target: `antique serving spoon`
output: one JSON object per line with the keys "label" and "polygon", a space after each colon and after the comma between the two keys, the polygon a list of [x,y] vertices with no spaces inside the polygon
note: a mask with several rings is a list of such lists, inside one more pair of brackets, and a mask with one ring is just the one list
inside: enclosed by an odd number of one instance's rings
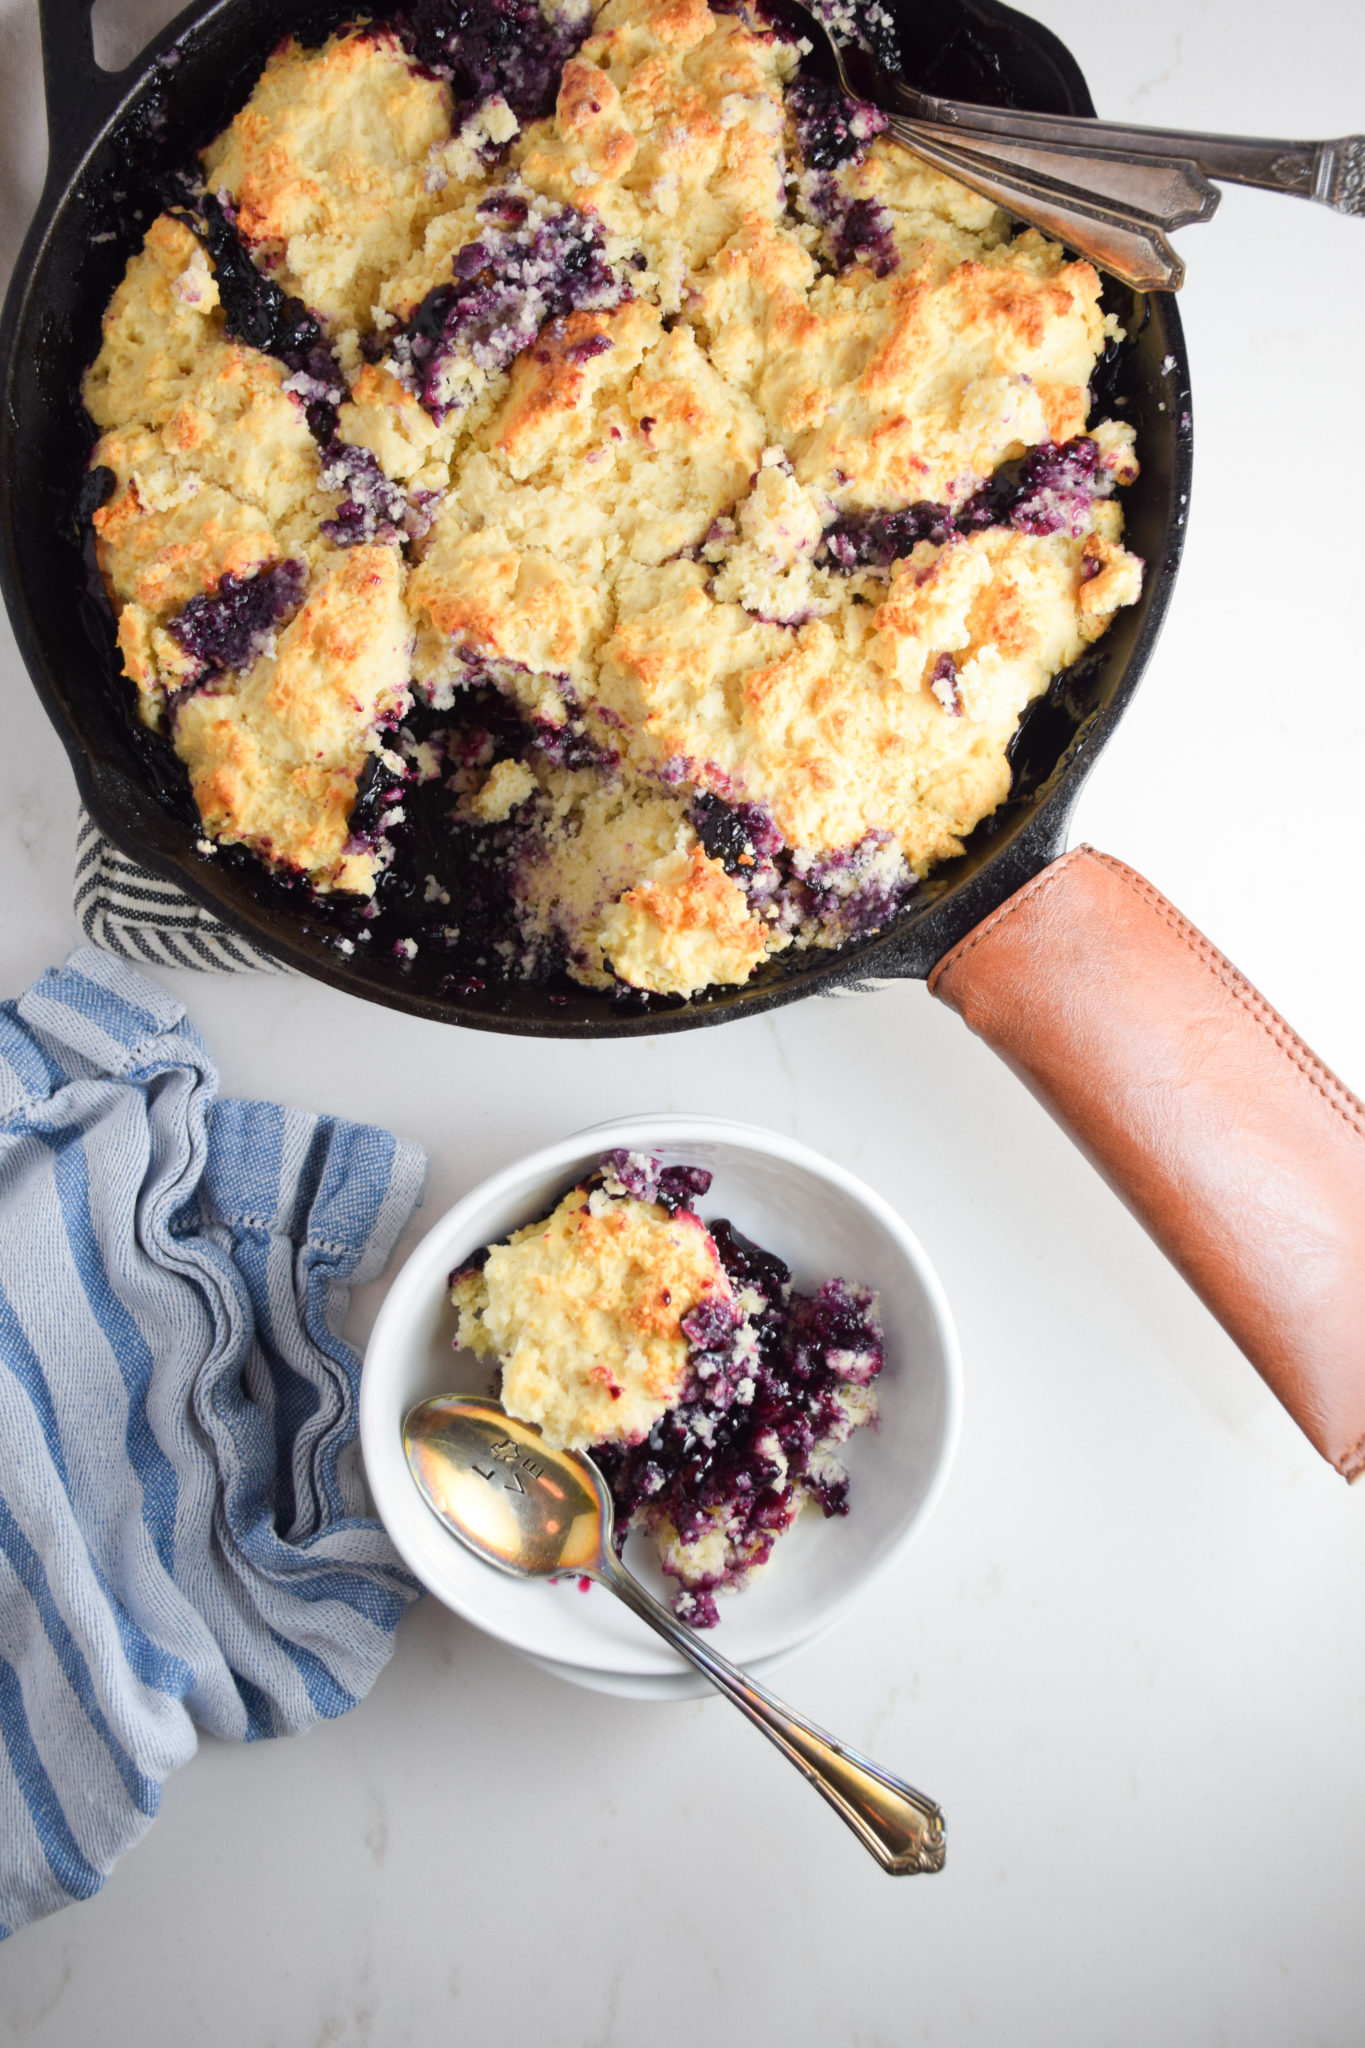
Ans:
{"label": "antique serving spoon", "polygon": [[930,163],[1093,259],[1102,267],[1141,289],[1179,289],[1185,268],[1164,231],[1209,218],[1220,202],[1213,178],[1311,198],[1349,215],[1365,216],[1365,136],[1351,136],[1318,142],[1232,137],[969,104],[921,93],[856,44],[840,45],[802,0],[777,0],[783,17],[808,39],[818,72],[835,77],[846,95],[870,103],[889,116],[889,133]]}
{"label": "antique serving spoon", "polygon": [[442,1523],[480,1558],[515,1576],[583,1575],[606,1586],[747,1715],[821,1793],[883,1867],[893,1875],[938,1871],[944,1865],[945,1841],[942,1813],[933,1802],[784,1706],[760,1684],[735,1669],[656,1601],[618,1561],[612,1545],[613,1503],[605,1481],[586,1455],[549,1448],[536,1427],[511,1417],[496,1401],[448,1395],[425,1400],[409,1411],[402,1428],[405,1452],[419,1489]]}

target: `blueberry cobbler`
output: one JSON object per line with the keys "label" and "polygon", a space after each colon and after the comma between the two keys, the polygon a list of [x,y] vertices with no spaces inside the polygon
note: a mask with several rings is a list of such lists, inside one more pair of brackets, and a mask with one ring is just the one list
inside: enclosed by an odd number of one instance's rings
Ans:
{"label": "blueberry cobbler", "polygon": [[1130,427],[1089,415],[1091,374],[1115,334],[1095,271],[888,141],[881,116],[802,74],[803,47],[747,0],[414,0],[406,15],[276,47],[247,102],[152,224],[113,298],[83,396],[100,438],[92,454],[95,548],[142,721],[165,735],[188,773],[207,855],[236,846],[353,917],[343,947],[365,942],[421,811],[435,818],[421,945],[481,949],[482,972],[679,997],[748,980],[773,955],[873,934],[1010,790],[1009,747],[1024,710],[1140,593],[1141,563],[1124,549],[1117,488],[1137,475]]}
{"label": "blueberry cobbler", "polygon": [[547,1216],[483,1250],[451,1276],[451,1299],[460,1313],[456,1343],[500,1365],[500,1397],[510,1413],[537,1425],[554,1446],[589,1450],[608,1480],[616,1507],[618,1551],[633,1528],[656,1540],[665,1573],[679,1582],[673,1607],[696,1627],[715,1624],[717,1591],[738,1588],[768,1561],[774,1544],[808,1502],[830,1516],[847,1513],[849,1480],[837,1453],[854,1429],[875,1419],[883,1346],[876,1296],[865,1288],[834,1278],[810,1296],[794,1290],[788,1266],[723,1220],[703,1223],[694,1206],[710,1189],[709,1171],[615,1150]]}

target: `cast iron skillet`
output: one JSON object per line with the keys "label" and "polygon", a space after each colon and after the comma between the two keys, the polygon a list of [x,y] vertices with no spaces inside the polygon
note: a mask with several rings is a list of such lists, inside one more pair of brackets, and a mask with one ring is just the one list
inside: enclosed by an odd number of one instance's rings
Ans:
{"label": "cast iron skillet", "polygon": [[[401,966],[387,949],[340,954],[307,893],[268,882],[254,861],[200,857],[182,773],[133,720],[108,621],[91,599],[71,505],[90,441],[77,396],[82,372],[98,349],[100,315],[159,202],[154,182],[217,132],[245,98],[269,50],[288,29],[312,40],[364,8],[350,0],[217,0],[189,7],[131,67],[111,75],[94,63],[89,0],[40,0],[50,143],[49,175],[0,324],[5,403],[0,421],[0,578],[24,660],[71,757],[84,804],[114,842],[285,962],[351,993],[461,1026],[547,1036],[649,1035],[754,1013],[842,981],[926,974],[955,943],[1063,850],[1070,812],[1089,769],[1136,687],[1163,620],[1183,542],[1190,481],[1191,431],[1186,354],[1174,300],[1111,289],[1109,299],[1133,339],[1106,367],[1107,404],[1117,399],[1137,430],[1142,477],[1124,496],[1128,543],[1148,564],[1142,600],[1031,710],[1014,748],[1014,794],[881,936],[835,954],[809,953],[770,962],[749,985],[687,1000],[627,1004],[559,980],[552,988],[453,982],[449,961],[426,949]],[[1095,111],[1075,62],[1050,32],[994,0],[910,1],[902,10],[909,74],[922,86],[951,96],[1074,114]]]}

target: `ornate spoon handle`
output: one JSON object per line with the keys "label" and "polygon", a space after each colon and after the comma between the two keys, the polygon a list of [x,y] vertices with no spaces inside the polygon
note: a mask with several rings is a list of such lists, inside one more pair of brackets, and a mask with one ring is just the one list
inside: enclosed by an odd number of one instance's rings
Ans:
{"label": "ornate spoon handle", "polygon": [[786,1755],[834,1808],[886,1871],[894,1875],[940,1871],[945,1861],[944,1821],[938,1805],[782,1704],[760,1684],[740,1672],[681,1623],[610,1556],[587,1569],[709,1679]]}
{"label": "ornate spoon handle", "polygon": [[1365,216],[1365,136],[1355,135],[1318,142],[1242,137],[1146,127],[1091,118],[1045,115],[1019,110],[998,110],[939,99],[907,89],[899,95],[904,111],[916,120],[953,133],[970,149],[973,134],[1102,154],[1108,151],[1151,159],[1175,159],[1192,164],[1207,177],[1310,198],[1348,215]]}
{"label": "ornate spoon handle", "polygon": [[1131,150],[1106,150],[1059,144],[1044,146],[1037,138],[1004,137],[974,129],[970,132],[896,117],[896,133],[913,130],[916,149],[928,141],[947,151],[977,160],[986,159],[1007,175],[1042,178],[1065,187],[1085,201],[1106,200],[1168,231],[1210,218],[1220,202],[1220,190],[1188,159],[1146,156]]}

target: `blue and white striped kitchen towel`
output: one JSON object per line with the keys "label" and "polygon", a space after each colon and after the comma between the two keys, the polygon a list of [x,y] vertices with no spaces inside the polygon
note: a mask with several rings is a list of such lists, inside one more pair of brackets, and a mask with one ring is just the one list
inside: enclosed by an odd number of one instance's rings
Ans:
{"label": "blue and white striped kitchen towel", "polygon": [[98,1889],[118,1857],[151,1825],[166,1775],[195,1751],[195,1726],[240,1741],[299,1731],[363,1697],[391,1652],[394,1627],[417,1588],[365,1507],[354,1439],[359,1358],[334,1332],[351,1283],[379,1273],[422,1191],[423,1155],[384,1131],[258,1102],[216,1100],[216,1070],[181,1005],[138,971],[87,947],[0,1012],[0,1935]]}

